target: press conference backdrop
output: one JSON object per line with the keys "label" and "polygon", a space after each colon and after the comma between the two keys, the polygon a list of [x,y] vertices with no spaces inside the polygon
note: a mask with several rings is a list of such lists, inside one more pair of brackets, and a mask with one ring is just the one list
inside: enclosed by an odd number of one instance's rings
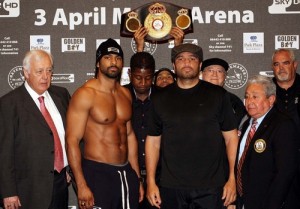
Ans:
{"label": "press conference backdrop", "polygon": [[[53,0],[49,1],[43,0],[0,0],[0,63],[1,67],[0,74],[0,96],[23,84],[24,78],[22,74],[22,60],[26,51],[34,49],[42,49],[52,53],[54,57],[54,73],[52,83],[66,87],[72,93],[87,80],[93,77],[95,64],[95,52],[98,45],[108,38],[113,38],[120,43],[124,51],[124,65],[121,82],[124,84],[129,82],[127,73],[130,58],[136,51],[135,41],[129,37],[120,37],[120,31],[121,15],[142,5],[154,1],[114,0]],[[271,62],[271,57],[274,50],[280,48],[287,48],[295,50],[296,57],[300,58],[299,41],[300,0],[253,0],[249,1],[227,0],[220,1],[216,0],[164,0],[167,2],[191,9],[192,13],[192,20],[194,31],[185,36],[184,42],[200,45],[203,49],[205,58],[219,57],[227,60],[230,66],[226,80],[225,88],[242,98],[247,79],[256,74],[260,74],[272,77]],[[172,68],[170,54],[174,44],[173,40],[162,44],[154,42],[146,42],[145,51],[150,52],[155,57],[158,69],[162,67]],[[70,208],[77,209],[75,196],[70,187],[71,194],[70,199]]]}

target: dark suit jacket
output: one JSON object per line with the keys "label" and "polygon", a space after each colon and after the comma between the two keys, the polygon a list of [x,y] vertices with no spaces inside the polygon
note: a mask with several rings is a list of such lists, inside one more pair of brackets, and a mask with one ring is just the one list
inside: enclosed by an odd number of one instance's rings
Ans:
{"label": "dark suit jacket", "polygon": [[[286,199],[289,192],[291,184],[295,177],[297,166],[297,151],[296,147],[297,131],[295,124],[291,119],[281,113],[273,107],[267,114],[261,123],[252,139],[248,149],[242,169],[243,199],[246,209],[270,209],[285,208]],[[264,151],[260,153],[255,150],[255,143],[258,139],[262,139],[266,142],[266,147]],[[244,124],[242,128],[242,138],[249,124],[249,118]],[[241,198],[239,196],[237,202],[240,202]]]}
{"label": "dark suit jacket", "polygon": [[[51,130],[47,124],[40,111],[27,91],[24,85],[14,90],[3,96],[0,100],[0,166],[0,191],[2,197],[19,196],[23,208],[28,209],[47,209],[51,203],[54,176],[53,172],[54,164],[54,142]],[[66,111],[69,103],[70,95],[66,89],[58,86],[51,86],[48,91],[61,115],[62,119],[65,125]]]}

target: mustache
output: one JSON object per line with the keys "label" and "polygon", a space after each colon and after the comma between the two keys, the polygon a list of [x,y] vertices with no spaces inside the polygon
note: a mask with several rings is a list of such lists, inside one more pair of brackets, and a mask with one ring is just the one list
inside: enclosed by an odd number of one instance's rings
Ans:
{"label": "mustache", "polygon": [[288,73],[284,70],[279,70],[279,73]]}
{"label": "mustache", "polygon": [[180,69],[192,69],[192,70],[194,69],[190,66],[185,66]]}
{"label": "mustache", "polygon": [[112,68],[117,68],[119,70],[121,69],[119,67],[115,65],[110,65],[112,66],[107,67],[108,70]]}

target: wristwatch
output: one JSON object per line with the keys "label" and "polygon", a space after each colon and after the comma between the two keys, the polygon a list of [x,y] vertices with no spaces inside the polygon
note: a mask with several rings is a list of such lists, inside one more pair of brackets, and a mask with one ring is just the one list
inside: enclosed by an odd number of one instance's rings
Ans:
{"label": "wristwatch", "polygon": [[140,183],[144,183],[144,178],[140,177],[138,179]]}

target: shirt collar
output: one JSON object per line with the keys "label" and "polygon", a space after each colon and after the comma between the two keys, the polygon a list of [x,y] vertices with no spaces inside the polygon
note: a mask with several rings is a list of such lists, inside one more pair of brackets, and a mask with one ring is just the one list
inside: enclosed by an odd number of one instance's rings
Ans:
{"label": "shirt collar", "polygon": [[[264,115],[259,118],[256,119],[257,123],[256,128],[259,127],[259,126],[265,117],[268,113],[273,107],[271,107]],[[250,123],[251,124],[253,123],[251,122],[255,119],[251,118]]]}
{"label": "shirt collar", "polygon": [[[138,98],[134,87],[133,86],[133,90],[136,100],[139,100],[139,98]],[[149,92],[149,93],[147,97],[147,99],[149,99],[151,94],[152,88],[151,86]]]}
{"label": "shirt collar", "polygon": [[26,80],[24,84],[24,85],[26,89],[30,95],[35,101],[37,99],[41,96],[48,97],[48,91],[46,91],[41,95],[40,95],[33,90],[30,86]]}

